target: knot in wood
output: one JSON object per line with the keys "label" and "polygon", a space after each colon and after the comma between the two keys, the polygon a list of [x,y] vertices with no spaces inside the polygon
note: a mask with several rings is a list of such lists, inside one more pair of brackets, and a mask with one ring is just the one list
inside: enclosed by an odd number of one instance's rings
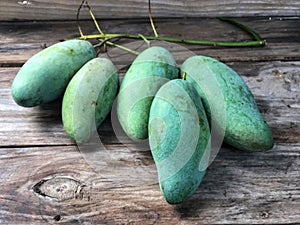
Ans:
{"label": "knot in wood", "polygon": [[37,183],[33,188],[34,192],[44,197],[48,197],[59,201],[63,201],[69,199],[75,198],[76,191],[77,191],[81,184],[79,182],[72,178],[68,177],[55,177],[48,179],[44,179]]}

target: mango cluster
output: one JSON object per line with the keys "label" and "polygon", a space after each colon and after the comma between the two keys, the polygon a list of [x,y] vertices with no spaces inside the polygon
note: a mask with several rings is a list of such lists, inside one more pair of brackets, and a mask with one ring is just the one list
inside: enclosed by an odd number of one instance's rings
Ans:
{"label": "mango cluster", "polygon": [[142,140],[148,138],[152,155],[157,168],[160,189],[167,202],[171,204],[178,204],[189,198],[198,188],[204,176],[209,163],[212,141],[211,129],[216,129],[219,134],[224,136],[224,142],[240,150],[253,151],[264,151],[273,148],[273,140],[271,131],[259,111],[251,91],[239,75],[229,67],[215,59],[204,56],[194,56],[187,59],[179,69],[172,54],[165,48],[156,46],[150,47],[139,54],[128,69],[120,86],[117,69],[109,59],[96,57],[95,49],[88,41],[78,40],[70,40],[53,45],[38,53],[28,60],[19,71],[12,84],[12,95],[16,103],[25,107],[37,106],[63,97],[62,110],[62,118],[65,130],[70,137],[78,143],[86,143],[108,115],[117,96],[117,114],[121,125],[126,134],[133,140]]}

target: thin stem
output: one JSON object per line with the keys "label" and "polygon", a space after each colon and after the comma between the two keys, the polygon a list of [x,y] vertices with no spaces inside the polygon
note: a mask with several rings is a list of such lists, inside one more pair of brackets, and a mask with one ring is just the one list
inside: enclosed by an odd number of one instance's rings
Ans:
{"label": "thin stem", "polygon": [[[96,28],[100,34],[104,34],[104,33],[100,27],[93,13],[91,8],[86,1],[86,5],[89,11],[89,13],[96,27]],[[110,42],[105,40],[103,41],[102,42],[100,46],[103,45],[104,49],[105,52],[107,49],[107,44],[110,44]]]}
{"label": "thin stem", "polygon": [[85,1],[86,0],[83,0],[80,5],[77,11],[76,19],[79,32],[81,37],[83,37],[84,36],[79,22],[79,16],[81,9],[82,8]]}
{"label": "thin stem", "polygon": [[150,42],[144,35],[140,34],[138,34],[143,41],[144,39],[144,41],[148,46],[149,48],[150,46]]}
{"label": "thin stem", "polygon": [[222,21],[224,21],[234,25],[235,26],[236,26],[247,33],[251,35],[255,40],[260,41],[265,43],[265,42],[258,33],[246,26],[240,23],[239,23],[236,21],[226,17],[219,17],[218,19]]}
{"label": "thin stem", "polygon": [[116,47],[122,50],[126,51],[135,55],[139,55],[141,53],[139,52],[138,52],[123,46],[118,44],[116,44],[112,42],[108,41],[108,39],[104,40],[99,44],[102,45],[106,42],[111,46]]}
{"label": "thin stem", "polygon": [[[175,43],[179,43],[195,45],[217,46],[228,47],[245,47],[258,46],[262,46],[264,45],[264,41],[255,41],[235,42],[224,42],[212,41],[194,40],[182,39],[169,37],[151,36],[143,36],[148,40],[155,40],[171,42]],[[94,35],[85,35],[79,38],[82,39],[97,39],[116,38],[120,38],[137,39],[141,39],[141,35],[123,34],[98,34]]]}
{"label": "thin stem", "polygon": [[[123,50],[131,53],[137,55],[140,53],[136,51],[135,51],[121,45],[119,45],[109,41],[110,38],[99,38],[101,39],[99,44],[94,45],[94,47],[100,47],[103,45],[106,50],[106,44],[111,46],[116,47]],[[77,21],[80,21],[79,20],[79,13],[85,2],[85,7],[87,7],[90,15],[97,29],[100,34],[105,36],[105,34],[100,27],[93,12],[91,8],[86,0],[83,0],[78,10],[77,15]],[[86,36],[87,35],[84,35],[78,22],[78,26],[81,37],[81,39],[87,39]]]}
{"label": "thin stem", "polygon": [[151,5],[151,0],[148,0],[148,11],[150,23],[155,36],[156,37],[158,37],[158,33],[157,32],[152,18]]}
{"label": "thin stem", "polygon": [[99,25],[92,11],[90,6],[86,3],[87,6],[89,10],[89,13],[97,29],[100,34],[104,34]]}

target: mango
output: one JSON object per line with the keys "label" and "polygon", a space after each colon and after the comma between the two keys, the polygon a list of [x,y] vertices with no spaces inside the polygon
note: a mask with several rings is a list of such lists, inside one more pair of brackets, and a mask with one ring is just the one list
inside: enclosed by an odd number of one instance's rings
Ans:
{"label": "mango", "polygon": [[199,96],[193,85],[186,81],[179,79],[175,79],[164,84],[159,90],[155,96],[151,106],[149,118],[149,141],[151,152],[157,168],[159,184],[162,193],[168,203],[173,204],[177,204],[182,202],[189,198],[198,188],[205,174],[206,169],[208,165],[210,153],[210,129],[206,114]]}
{"label": "mango", "polygon": [[39,52],[30,58],[21,68],[18,72],[12,84],[12,95],[14,100],[18,105],[26,107],[31,107],[50,102],[59,98],[62,96],[68,83],[74,74],[89,60],[96,57],[96,53],[90,42],[81,40],[70,40],[58,43],[57,43]]}
{"label": "mango", "polygon": [[69,83],[63,96],[62,111],[62,118],[64,127],[67,134],[78,143],[84,143],[88,141],[107,116],[111,109],[118,90],[119,77],[116,68],[110,60],[106,58],[94,58],[86,63],[74,76]]}
{"label": "mango", "polygon": [[[194,85],[198,93],[202,98],[207,115],[210,122],[215,122],[221,126],[225,125],[226,123],[225,130],[224,142],[238,149],[248,151],[263,151],[271,149],[273,146],[273,139],[271,130],[263,118],[258,108],[252,93],[244,81],[235,71],[225,64],[218,61],[219,60],[204,56],[194,56],[187,59],[181,66],[181,73],[186,75],[186,79]],[[218,109],[223,103],[225,106],[224,115],[220,113],[212,114],[212,109]],[[209,86],[212,82],[208,79],[213,79],[217,84],[215,87]],[[208,99],[210,99],[217,99],[214,101]]]}
{"label": "mango", "polygon": [[177,67],[174,58],[168,50],[162,47],[156,46],[147,49],[138,55],[126,73],[120,87],[117,104],[117,116],[124,131],[132,140],[142,140],[148,138],[148,123],[150,107],[154,96],[160,87],[165,83],[171,79],[178,78],[179,71]]}

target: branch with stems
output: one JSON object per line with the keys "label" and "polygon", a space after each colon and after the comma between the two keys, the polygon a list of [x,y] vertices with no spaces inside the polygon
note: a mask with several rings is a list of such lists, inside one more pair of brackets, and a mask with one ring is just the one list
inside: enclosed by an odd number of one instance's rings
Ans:
{"label": "branch with stems", "polygon": [[[93,13],[91,8],[88,4],[87,0],[83,0],[77,11],[77,19],[78,27],[80,35],[79,39],[85,40],[90,39],[95,39],[99,40],[99,44],[95,45],[95,47],[105,46],[108,45],[119,48],[125,51],[131,52],[133,54],[138,55],[139,53],[123,46],[112,42],[113,39],[135,39],[144,40],[150,47],[150,42],[148,41],[154,40],[193,45],[217,46],[222,47],[255,47],[264,46],[267,42],[261,38],[260,35],[245,25],[241,24],[234,20],[224,17],[218,18],[222,21],[227,22],[239,28],[243,31],[249,34],[255,40],[251,41],[215,41],[197,40],[183,39],[171,37],[165,37],[159,36],[157,32],[152,18],[151,5],[150,0],[148,0],[148,8],[150,24],[154,33],[154,36],[149,36],[141,34],[132,34],[104,33],[101,29]],[[99,34],[92,34],[84,35],[80,26],[79,21],[79,15],[82,7],[88,8],[91,17],[94,23]]]}
{"label": "branch with stems", "polygon": [[79,38],[84,40],[91,39],[112,39],[117,38],[138,39],[143,39],[145,38],[148,40],[154,40],[178,43],[196,45],[216,46],[229,47],[246,47],[257,46],[261,46],[265,45],[265,41],[263,40],[259,40],[240,42],[228,42],[212,41],[192,40],[184,39],[169,37],[153,36],[149,36],[143,35],[143,38],[138,34],[139,35],[129,34],[94,34],[90,35],[83,35]]}

